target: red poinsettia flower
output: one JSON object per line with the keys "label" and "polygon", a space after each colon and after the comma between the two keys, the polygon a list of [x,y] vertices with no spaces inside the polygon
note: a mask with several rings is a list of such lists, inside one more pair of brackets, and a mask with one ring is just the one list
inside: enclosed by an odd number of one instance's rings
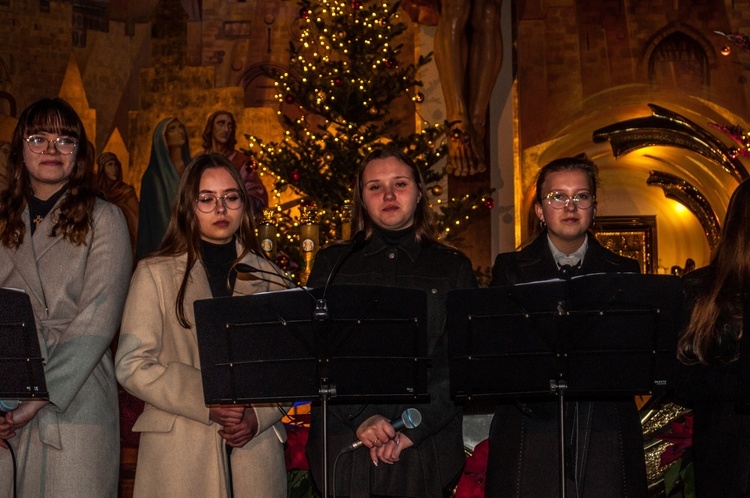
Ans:
{"label": "red poinsettia flower", "polygon": [[287,437],[287,442],[285,446],[285,459],[287,472],[296,469],[309,470],[309,463],[306,456],[306,447],[308,439],[309,428],[303,426],[293,425],[286,425]]}
{"label": "red poinsettia flower", "polygon": [[667,442],[672,443],[666,447],[660,458],[660,465],[664,466],[668,465],[682,457],[684,450],[692,445],[693,423],[693,415],[691,413],[685,415],[682,421],[674,421],[670,423],[670,431],[664,434],[657,436],[657,438]]}
{"label": "red poinsettia flower", "polygon": [[455,498],[483,498],[485,495],[485,483],[489,446],[489,441],[486,439],[476,445],[471,455],[467,458],[464,470],[456,489]]}

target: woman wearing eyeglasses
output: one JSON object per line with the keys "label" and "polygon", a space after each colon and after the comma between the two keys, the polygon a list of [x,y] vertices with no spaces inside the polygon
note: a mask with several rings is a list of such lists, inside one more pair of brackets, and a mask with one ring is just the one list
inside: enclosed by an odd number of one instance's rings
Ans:
{"label": "woman wearing eyeglasses", "polygon": [[[145,408],[132,430],[141,433],[134,493],[136,497],[192,496],[219,497],[233,496],[286,497],[286,480],[283,446],[286,437],[279,408],[272,406],[238,406],[209,408],[205,406],[192,303],[200,299],[263,292],[283,288],[266,280],[238,280],[235,265],[241,262],[267,272],[282,272],[263,257],[254,232],[252,209],[245,196],[243,183],[236,168],[220,154],[204,154],[196,157],[182,176],[165,238],[160,249],[139,262],[133,277],[124,312],[116,358],[117,379],[127,391],[145,401]],[[226,446],[232,447],[231,457],[227,457]],[[229,468],[234,486],[230,491]]]}
{"label": "woman wearing eyeglasses", "polygon": [[[492,286],[502,286],[592,273],[639,272],[639,262],[616,255],[602,247],[589,231],[596,213],[597,168],[593,162],[579,158],[560,158],[544,166],[537,177],[535,211],[541,231],[519,251],[499,254],[494,262]],[[566,492],[571,496],[646,496],[647,489],[641,424],[633,397],[599,401],[572,401],[565,404],[566,478]],[[556,401],[520,401],[497,406],[490,433],[490,449],[486,487],[486,496],[559,496],[559,471],[558,405]]]}
{"label": "woman wearing eyeglasses", "polygon": [[71,105],[60,99],[42,99],[32,104],[21,114],[13,135],[9,164],[8,188],[0,192],[0,286],[24,290],[31,300],[44,368],[49,400],[24,400],[0,420],[0,464],[0,496],[11,496],[14,479],[12,459],[17,458],[17,496],[53,496],[116,497],[118,487],[119,447],[117,386],[109,346],[119,325],[132,266],[132,258],[126,222],[119,208],[98,198],[93,187],[93,165],[87,162],[89,144],[83,124]]}

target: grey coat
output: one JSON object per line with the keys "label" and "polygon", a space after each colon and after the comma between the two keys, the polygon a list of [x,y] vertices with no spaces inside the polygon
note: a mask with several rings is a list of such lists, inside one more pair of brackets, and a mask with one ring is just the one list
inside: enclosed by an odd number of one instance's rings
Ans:
{"label": "grey coat", "polygon": [[[112,358],[108,348],[118,328],[128,286],[132,260],[127,224],[118,207],[97,198],[93,215],[93,225],[83,245],[73,245],[60,236],[49,236],[56,207],[40,224],[31,237],[28,206],[22,215],[28,231],[18,251],[0,247],[0,286],[24,289],[30,297],[35,315],[50,401],[11,441],[16,452],[19,466],[19,496],[39,496],[114,497],[117,493],[119,458],[118,401]],[[0,448],[0,496],[10,496],[12,480],[11,459],[8,451]]]}

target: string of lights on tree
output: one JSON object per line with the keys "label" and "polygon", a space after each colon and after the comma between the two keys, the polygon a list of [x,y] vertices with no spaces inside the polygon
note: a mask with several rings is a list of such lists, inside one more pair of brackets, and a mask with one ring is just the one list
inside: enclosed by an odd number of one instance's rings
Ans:
{"label": "string of lights on tree", "polygon": [[[279,104],[278,114],[285,127],[283,138],[277,142],[264,143],[257,137],[246,135],[248,146],[243,151],[253,156],[261,175],[271,175],[274,181],[272,222],[278,227],[277,235],[279,254],[276,259],[282,268],[293,273],[300,244],[300,228],[309,213],[314,213],[320,232],[321,244],[347,236],[341,231],[348,217],[356,169],[367,154],[384,143],[393,143],[415,160],[434,199],[431,203],[443,239],[455,242],[462,226],[483,211],[487,212],[494,204],[489,191],[451,199],[442,199],[444,171],[434,167],[447,153],[446,141],[456,138],[446,136],[447,123],[431,124],[419,116],[419,106],[424,100],[417,71],[431,61],[431,54],[418,57],[416,63],[403,64],[400,56],[403,45],[399,38],[408,28],[398,17],[398,3],[356,0],[303,0],[293,28],[298,34],[298,41],[290,43],[290,63],[287,71],[268,74],[273,79]],[[414,132],[413,115],[420,117],[419,130]],[[280,202],[293,192],[296,202]]]}

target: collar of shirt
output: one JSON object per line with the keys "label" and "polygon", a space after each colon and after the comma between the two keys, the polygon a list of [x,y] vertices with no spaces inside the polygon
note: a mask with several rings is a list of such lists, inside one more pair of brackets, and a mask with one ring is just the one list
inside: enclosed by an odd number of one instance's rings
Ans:
{"label": "collar of shirt", "polygon": [[[377,230],[373,230],[372,235],[368,243],[362,251],[365,256],[370,256],[393,247],[387,243],[383,235]],[[415,237],[409,237],[404,239],[404,241],[396,247],[407,254],[412,260],[416,260],[421,250],[421,246],[417,242]]]}
{"label": "collar of shirt", "polygon": [[559,267],[563,265],[577,266],[582,263],[586,252],[588,248],[588,233],[582,244],[577,250],[570,254],[566,254],[562,252],[548,239],[548,244],[554,259]]}

